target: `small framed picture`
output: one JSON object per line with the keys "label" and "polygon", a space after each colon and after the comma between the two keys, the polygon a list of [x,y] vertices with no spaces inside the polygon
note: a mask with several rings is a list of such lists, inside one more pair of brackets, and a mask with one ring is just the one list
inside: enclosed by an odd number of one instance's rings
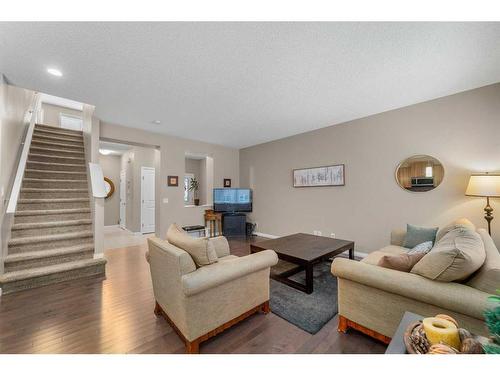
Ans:
{"label": "small framed picture", "polygon": [[178,176],[168,176],[168,186],[178,186]]}
{"label": "small framed picture", "polygon": [[225,177],[223,185],[226,189],[227,188],[231,187],[231,179],[226,179]]}

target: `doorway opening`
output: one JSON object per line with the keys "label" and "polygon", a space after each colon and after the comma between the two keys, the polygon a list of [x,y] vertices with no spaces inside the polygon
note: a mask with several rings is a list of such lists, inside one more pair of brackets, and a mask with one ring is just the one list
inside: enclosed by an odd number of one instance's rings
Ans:
{"label": "doorway opening", "polygon": [[136,239],[132,239],[133,244],[137,243],[137,236],[156,232],[157,201],[156,195],[156,180],[159,173],[159,149],[153,146],[141,145],[106,139],[101,139],[99,160],[105,178],[109,179],[115,186],[113,195],[106,197],[104,207],[104,223],[106,227],[114,227],[127,233]]}

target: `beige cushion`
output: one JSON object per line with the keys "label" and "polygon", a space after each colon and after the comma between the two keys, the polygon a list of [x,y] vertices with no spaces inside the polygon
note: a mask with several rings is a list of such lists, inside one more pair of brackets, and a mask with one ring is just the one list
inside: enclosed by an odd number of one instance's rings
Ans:
{"label": "beige cushion", "polygon": [[468,229],[472,231],[476,231],[476,228],[474,224],[466,218],[460,218],[449,224],[438,232],[436,236],[436,244],[442,238],[449,232],[457,228],[464,228]]}
{"label": "beige cushion", "polygon": [[382,257],[388,254],[397,255],[406,253],[408,249],[405,248],[401,246],[390,245],[368,254],[361,262],[373,265],[378,265],[379,262]]}
{"label": "beige cushion", "polygon": [[483,242],[479,234],[464,227],[458,227],[445,234],[429,253],[424,256],[413,268],[410,272],[423,276],[432,280],[448,282],[455,281],[464,280],[481,267],[485,259],[485,251]]}
{"label": "beige cushion", "polygon": [[171,244],[189,253],[198,267],[200,267],[215,263],[218,259],[214,244],[207,238],[194,238],[175,224],[172,224],[167,231],[167,241]]}
{"label": "beige cushion", "polygon": [[486,257],[485,261],[482,267],[467,281],[467,285],[475,288],[487,293],[496,294],[496,290],[500,288],[500,254],[492,239],[484,229],[479,229],[478,232],[482,239],[485,247]]}
{"label": "beige cushion", "polygon": [[423,258],[425,254],[424,252],[415,253],[411,254],[406,253],[397,255],[384,255],[379,261],[377,265],[381,267],[392,269],[404,272],[409,272],[418,261]]}

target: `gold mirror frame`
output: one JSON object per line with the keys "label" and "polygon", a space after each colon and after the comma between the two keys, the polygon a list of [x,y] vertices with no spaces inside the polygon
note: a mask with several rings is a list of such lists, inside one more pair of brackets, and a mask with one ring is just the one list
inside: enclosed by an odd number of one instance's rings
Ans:
{"label": "gold mirror frame", "polygon": [[[414,193],[421,193],[431,191],[435,189],[441,185],[444,179],[445,172],[443,164],[436,158],[429,155],[420,154],[422,155],[414,155],[407,158],[400,162],[396,168],[395,173],[395,178],[396,182],[403,190]],[[426,175],[427,169],[428,167],[432,167],[430,175]]]}
{"label": "gold mirror frame", "polygon": [[110,186],[110,190],[105,198],[107,199],[108,198],[112,196],[115,190],[115,188],[114,184],[111,179],[107,178],[109,177],[104,177],[104,179]]}

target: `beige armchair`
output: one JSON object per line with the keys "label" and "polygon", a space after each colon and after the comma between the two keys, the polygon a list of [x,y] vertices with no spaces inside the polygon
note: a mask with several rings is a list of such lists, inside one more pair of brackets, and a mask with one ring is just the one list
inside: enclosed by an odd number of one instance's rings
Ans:
{"label": "beige armchair", "polygon": [[149,250],[147,257],[150,265],[154,294],[156,301],[155,313],[164,317],[185,342],[188,353],[198,353],[200,343],[219,333],[256,312],[269,313],[269,279],[270,267],[276,264],[278,260],[275,251],[269,250],[242,257],[230,255],[228,242],[223,236],[212,239],[218,258],[216,263],[197,268],[190,254],[164,240],[154,237],[148,239]]}

